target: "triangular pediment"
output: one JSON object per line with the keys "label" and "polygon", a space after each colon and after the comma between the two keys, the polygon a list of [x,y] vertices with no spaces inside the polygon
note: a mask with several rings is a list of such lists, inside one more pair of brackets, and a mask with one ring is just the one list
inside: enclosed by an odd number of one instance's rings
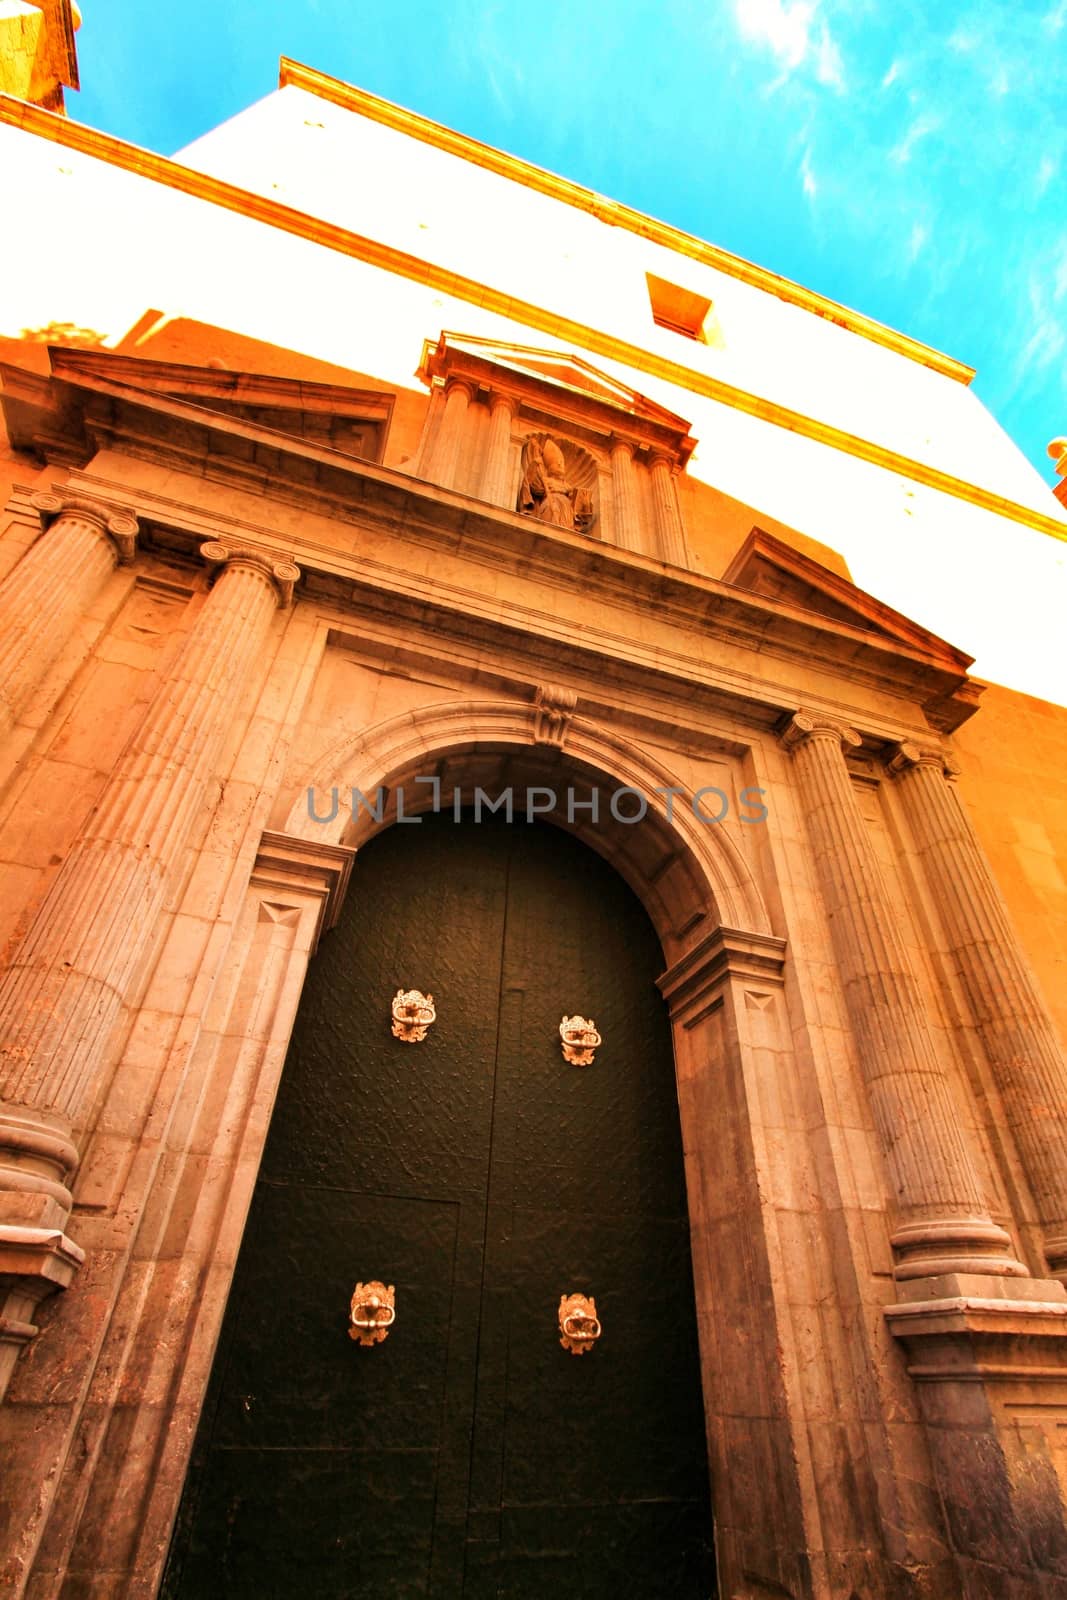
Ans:
{"label": "triangular pediment", "polygon": [[574,353],[548,350],[448,333],[441,335],[451,351],[461,351],[517,372],[525,372],[613,405],[633,415],[639,415],[685,429],[688,425],[684,420],[595,367]]}
{"label": "triangular pediment", "polygon": [[974,659],[780,539],[758,528],[753,529],[723,575],[723,581],[752,593],[906,647],[910,651],[965,672]]}
{"label": "triangular pediment", "polygon": [[52,348],[50,353],[53,378],[80,388],[112,392],[117,385],[126,392],[160,397],[205,409],[363,459],[380,460],[394,399],[390,393],[208,366],[194,366],[105,352]]}
{"label": "triangular pediment", "polygon": [[444,331],[436,341],[426,340],[417,374],[428,386],[461,377],[480,392],[510,392],[515,403],[552,419],[571,420],[603,437],[627,437],[636,448],[658,449],[683,468],[697,443],[689,434],[688,422],[571,352],[549,350]]}

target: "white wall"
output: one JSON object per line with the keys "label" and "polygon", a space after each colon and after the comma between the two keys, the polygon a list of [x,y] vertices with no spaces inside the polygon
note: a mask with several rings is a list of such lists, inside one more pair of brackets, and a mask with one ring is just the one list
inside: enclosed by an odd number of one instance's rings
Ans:
{"label": "white wall", "polygon": [[[197,164],[370,234],[678,360],[705,360],[725,377],[904,451],[916,430],[930,431],[929,460],[1055,515],[1057,502],[966,388],[812,315],[564,206],[290,88],[263,101],[193,149]],[[528,327],[4,125],[0,129],[0,214],[19,218],[17,244],[4,250],[0,335],[72,322],[117,342],[149,307],[224,327],[412,388],[422,340],[446,329],[551,348],[559,343]],[[1067,673],[1056,647],[1067,602],[1066,544],[713,401],[594,356],[593,362],[691,421],[700,444],[690,469],[695,475],[842,552],[858,584],[977,657],[977,673],[1014,688],[1067,704]],[[697,345],[652,325],[645,292],[645,268],[694,288],[711,282],[728,341],[725,353]],[[307,119],[328,125],[298,133]]]}

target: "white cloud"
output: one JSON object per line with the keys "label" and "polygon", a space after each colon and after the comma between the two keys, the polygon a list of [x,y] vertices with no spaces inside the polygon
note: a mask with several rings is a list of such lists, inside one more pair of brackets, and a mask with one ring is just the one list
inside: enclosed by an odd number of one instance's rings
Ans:
{"label": "white cloud", "polygon": [[811,166],[811,149],[809,145],[804,151],[800,169],[803,191],[808,198],[814,200],[818,192],[818,185]]}
{"label": "white cloud", "polygon": [[902,138],[889,152],[889,159],[899,165],[905,164],[910,160],[912,152],[917,144],[940,126],[940,120],[928,112],[918,116]]}
{"label": "white cloud", "polygon": [[1038,197],[1042,196],[1052,180],[1057,174],[1059,167],[1058,161],[1046,153],[1041,159],[1036,176],[1036,188]]}
{"label": "white cloud", "polygon": [[900,61],[895,58],[882,79],[881,86],[883,89],[889,87],[896,81],[900,74]]}
{"label": "white cloud", "polygon": [[844,89],[843,65],[840,51],[824,22],[820,27],[816,55],[816,75],[819,83],[840,89]]}
{"label": "white cloud", "polygon": [[1044,25],[1050,32],[1057,33],[1062,30],[1067,21],[1067,0],[1059,0],[1044,17]]}
{"label": "white cloud", "polygon": [[925,223],[917,222],[912,227],[907,252],[909,265],[915,262],[931,236],[929,228]]}
{"label": "white cloud", "polygon": [[739,29],[745,38],[768,45],[782,64],[791,70],[799,66],[809,54],[811,30],[816,10],[816,0],[792,0],[791,4],[782,0],[736,0],[736,13]]}

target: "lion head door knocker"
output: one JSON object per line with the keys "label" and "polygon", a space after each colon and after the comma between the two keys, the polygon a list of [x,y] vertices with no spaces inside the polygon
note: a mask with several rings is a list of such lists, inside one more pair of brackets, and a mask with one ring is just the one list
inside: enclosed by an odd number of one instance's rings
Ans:
{"label": "lion head door knocker", "polygon": [[602,1038],[592,1019],[576,1016],[566,1016],[562,1018],[559,1030],[564,1058],[567,1062],[579,1066],[585,1066],[593,1063],[595,1050],[602,1044]]}
{"label": "lion head door knocker", "polygon": [[585,532],[594,522],[594,506],[591,486],[596,474],[595,464],[582,450],[572,446],[565,447],[547,434],[532,434],[526,439],[522,454],[522,476],[516,510],[549,524]]}
{"label": "lion head door knocker", "polygon": [[579,1355],[590,1352],[601,1334],[601,1325],[596,1313],[595,1299],[577,1293],[561,1297],[558,1316],[561,1346],[572,1353]]}
{"label": "lion head door knocker", "polygon": [[349,1334],[350,1338],[367,1347],[383,1342],[396,1319],[395,1302],[395,1287],[376,1280],[367,1283],[357,1282],[351,1301]]}
{"label": "lion head door knocker", "polygon": [[407,1042],[420,1042],[425,1039],[428,1029],[436,1019],[436,1012],[432,995],[415,990],[408,991],[398,990],[392,1002],[392,1036]]}

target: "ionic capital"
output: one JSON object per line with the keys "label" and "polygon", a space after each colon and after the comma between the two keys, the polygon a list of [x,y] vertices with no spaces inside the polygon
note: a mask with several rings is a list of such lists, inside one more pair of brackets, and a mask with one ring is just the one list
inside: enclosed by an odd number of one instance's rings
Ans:
{"label": "ionic capital", "polygon": [[893,778],[921,767],[932,769],[945,778],[953,779],[959,775],[960,767],[944,749],[936,746],[922,746],[912,741],[901,741],[892,750],[886,761],[886,770]]}
{"label": "ionic capital", "polygon": [[39,491],[31,495],[31,503],[38,514],[45,531],[63,515],[72,515],[95,524],[115,542],[119,565],[132,565],[139,529],[138,517],[126,508],[110,506],[105,503],[84,497]]}
{"label": "ionic capital", "polygon": [[294,585],[301,575],[299,567],[291,561],[278,560],[273,554],[248,545],[231,545],[219,540],[211,540],[200,547],[200,555],[206,562],[220,570],[228,565],[249,566],[261,572],[271,580],[276,589],[282,610],[288,608],[292,601]]}
{"label": "ionic capital", "polygon": [[836,740],[844,753],[858,749],[863,742],[858,732],[842,720],[820,712],[798,711],[779,728],[779,737],[786,750],[794,751],[812,740],[822,737],[830,737]]}

